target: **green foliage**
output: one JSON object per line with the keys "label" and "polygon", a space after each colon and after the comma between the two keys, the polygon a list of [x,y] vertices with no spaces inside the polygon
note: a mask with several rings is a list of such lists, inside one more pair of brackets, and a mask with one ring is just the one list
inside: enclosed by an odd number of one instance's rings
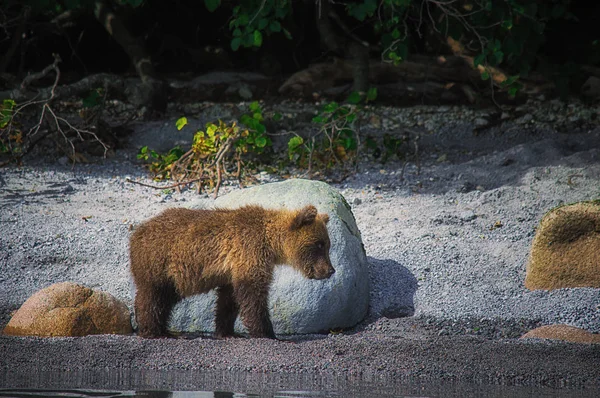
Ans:
{"label": "green foliage", "polygon": [[172,149],[166,154],[160,154],[155,151],[150,149],[146,146],[143,146],[137,156],[138,159],[150,162],[149,169],[154,175],[154,179],[158,181],[171,178],[171,173],[172,165],[179,160],[184,153],[184,151],[178,146]]}
{"label": "green foliage", "polygon": [[[198,130],[194,135],[191,148],[185,153],[180,147],[175,147],[165,154],[157,153],[146,146],[142,147],[137,157],[142,160],[150,162],[149,167],[156,181],[171,179],[180,182],[192,181],[196,182],[199,190],[205,187],[218,191],[223,175],[232,174],[240,180],[250,156],[263,153],[268,147],[272,146],[272,142],[266,133],[262,108],[258,102],[252,102],[249,106],[250,113],[242,115],[240,122],[245,128],[240,127],[234,122],[228,124],[220,120],[216,123],[207,123],[204,130]],[[188,123],[187,118],[181,117],[176,122],[176,127],[181,131]]]}
{"label": "green foliage", "polygon": [[362,105],[376,99],[377,93],[376,88],[370,88],[365,96],[355,92],[351,93],[344,105],[333,102],[324,105],[321,110],[312,120],[319,128],[318,133],[307,141],[299,136],[292,137],[288,142],[288,157],[290,161],[301,167],[306,167],[310,169],[315,165],[320,168],[330,168],[336,165],[340,166],[356,160],[356,156],[358,148],[358,133],[356,122],[364,109]]}
{"label": "green foliage", "polygon": [[461,42],[472,51],[478,52],[474,60],[474,65],[479,68],[483,81],[491,78],[489,67],[496,67],[500,66],[511,73],[510,83],[503,84],[493,83],[513,95],[519,90],[518,76],[526,76],[540,57],[539,50],[543,43],[547,24],[553,20],[574,18],[569,9],[572,0],[555,0],[544,2],[533,0],[514,0],[498,1],[486,0],[479,2],[442,2],[427,0],[360,0],[346,5],[347,14],[357,19],[361,24],[370,24],[380,41],[383,59],[397,65],[407,58],[411,44],[417,34],[420,38],[433,34],[441,34]]}
{"label": "green foliage", "polygon": [[14,110],[16,106],[16,102],[11,99],[5,99],[0,106],[0,129],[7,127],[13,116]]}
{"label": "green foliage", "polygon": [[188,124],[188,121],[186,117],[180,117],[176,122],[176,127],[179,132],[184,126]]}
{"label": "green foliage", "polygon": [[11,99],[4,99],[0,105],[0,153],[12,155],[22,155],[24,138],[19,123],[15,121],[14,117],[16,112],[17,103]]}
{"label": "green foliage", "polygon": [[395,156],[399,159],[403,158],[400,150],[406,146],[408,140],[406,136],[397,136],[385,133],[383,137],[383,147],[384,149],[382,157],[382,162],[385,163],[391,158]]}
{"label": "green foliage", "polygon": [[92,108],[98,106],[102,103],[103,93],[103,89],[94,89],[85,97],[82,100],[82,104],[84,108]]}
{"label": "green foliage", "polygon": [[210,12],[214,12],[219,6],[220,4],[220,0],[204,0],[204,3],[206,7]]}
{"label": "green foliage", "polygon": [[347,10],[349,15],[357,19],[362,22],[368,17],[372,17],[376,11],[378,7],[378,0],[365,0],[361,3],[351,3],[347,5]]}
{"label": "green foliage", "polygon": [[236,51],[241,47],[249,48],[262,46],[264,34],[269,35],[282,32],[290,40],[292,35],[282,26],[282,22],[291,12],[292,3],[291,0],[247,0],[241,2],[233,8],[233,14],[229,26],[233,36],[230,44],[232,49]]}

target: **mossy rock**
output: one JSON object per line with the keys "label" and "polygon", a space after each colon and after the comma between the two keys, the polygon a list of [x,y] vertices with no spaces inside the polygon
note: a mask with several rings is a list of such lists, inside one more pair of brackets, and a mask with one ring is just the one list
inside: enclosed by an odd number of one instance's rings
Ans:
{"label": "mossy rock", "polygon": [[540,223],[533,241],[526,274],[525,285],[529,290],[540,289],[552,290],[560,288],[589,287],[600,288],[600,201],[577,203],[556,208],[547,213]]}
{"label": "mossy rock", "polygon": [[89,288],[70,282],[65,282],[52,285],[33,294],[20,308],[13,316],[3,331],[4,335],[50,337],[63,336],[67,337],[82,336],[94,334],[128,334],[132,333],[130,312],[126,305],[107,293]]}
{"label": "mossy rock", "polygon": [[600,334],[594,334],[582,329],[576,327],[560,324],[554,325],[547,325],[539,327],[528,332],[520,338],[534,338],[556,340],[560,340],[569,342],[591,344],[600,344]]}

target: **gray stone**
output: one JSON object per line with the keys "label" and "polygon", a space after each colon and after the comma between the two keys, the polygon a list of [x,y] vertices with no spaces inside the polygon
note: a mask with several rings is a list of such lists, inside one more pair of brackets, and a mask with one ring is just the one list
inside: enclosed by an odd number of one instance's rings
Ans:
{"label": "gray stone", "polygon": [[585,96],[589,98],[600,98],[600,78],[594,76],[590,76],[583,85],[581,89],[581,93]]}
{"label": "gray stone", "polygon": [[[300,208],[310,204],[315,205],[319,212],[328,213],[330,218],[328,227],[331,243],[330,257],[336,272],[330,279],[317,281],[304,278],[300,273],[287,266],[280,266],[276,268],[269,301],[271,317],[276,334],[295,334],[323,332],[331,329],[351,327],[364,319],[368,311],[370,287],[369,283],[368,264],[360,234],[350,207],[342,195],[323,182],[297,179],[267,184],[231,193],[216,200],[216,207],[235,208],[248,204],[257,204],[269,208]],[[175,307],[170,322],[170,328],[175,331],[196,332],[210,332],[214,330],[214,314],[215,298],[214,291],[184,300]],[[246,332],[238,319],[236,326],[237,332]],[[191,202],[188,206],[195,207]]]}
{"label": "gray stone", "polygon": [[478,127],[483,127],[488,125],[489,123],[487,119],[483,118],[476,118],[474,122],[475,126]]}
{"label": "gray stone", "polygon": [[460,213],[460,220],[466,222],[471,221],[477,218],[477,215],[472,211],[468,210]]}

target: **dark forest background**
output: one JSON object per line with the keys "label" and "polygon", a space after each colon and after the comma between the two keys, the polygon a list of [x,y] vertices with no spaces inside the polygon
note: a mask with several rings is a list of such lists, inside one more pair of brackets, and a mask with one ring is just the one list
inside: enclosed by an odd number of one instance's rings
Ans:
{"label": "dark forest background", "polygon": [[[141,110],[134,117],[150,118],[163,116],[170,101],[298,100],[311,102],[318,98],[336,102],[329,112],[339,111],[338,102],[360,103],[377,101],[393,105],[459,103],[503,106],[525,101],[528,96],[543,94],[546,98],[575,96],[594,103],[600,96],[600,3],[563,0],[364,0],[351,1],[303,0],[253,0],[236,2],[215,0],[24,0],[1,0],[0,15],[0,149],[11,160],[20,159],[45,133],[56,133],[61,112],[78,112],[92,132],[98,130],[102,120],[94,106],[115,98]],[[174,86],[171,81],[187,82],[214,72],[231,72],[260,74],[262,79],[246,81],[251,90],[229,90],[229,83],[221,85],[216,76],[203,86],[187,89],[184,83]],[[76,130],[75,122],[66,123],[60,132]],[[77,100],[81,109],[72,109],[64,104]],[[410,92],[403,84],[413,83]]]}

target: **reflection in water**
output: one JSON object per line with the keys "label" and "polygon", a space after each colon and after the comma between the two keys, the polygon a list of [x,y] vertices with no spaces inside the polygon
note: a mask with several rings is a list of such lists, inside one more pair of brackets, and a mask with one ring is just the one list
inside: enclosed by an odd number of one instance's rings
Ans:
{"label": "reflection in water", "polygon": [[556,388],[533,386],[488,385],[475,383],[459,383],[378,377],[369,379],[336,378],[309,374],[259,374],[238,372],[158,371],[133,371],[124,369],[88,372],[50,372],[31,369],[27,372],[0,371],[0,397],[25,398],[110,398],[132,398],[136,397],[157,398],[347,398],[390,398],[411,397],[436,398],[501,397],[524,398],[535,397],[556,398],[570,396],[581,398],[600,398],[600,388],[594,385],[586,388]]}
{"label": "reflection in water", "polygon": [[247,398],[264,397],[283,398],[340,397],[341,395],[328,392],[286,391],[265,395],[238,393],[223,391],[216,391],[212,392],[206,391],[163,391],[159,390],[139,391],[115,391],[93,390],[79,390],[75,389],[65,390],[25,389],[6,389],[0,388],[0,397],[21,398],[50,398],[54,397],[67,398]]}
{"label": "reflection in water", "polygon": [[[114,391],[92,390],[79,390],[75,389],[69,390],[24,389],[6,389],[0,388],[0,397],[21,398],[50,398],[54,397],[67,398],[241,398],[260,397],[259,395],[218,391],[211,392],[207,391],[162,391],[158,390],[142,391]],[[300,395],[289,395],[289,397],[298,398],[310,396],[301,393]],[[288,397],[288,395],[276,395],[276,397]]]}

